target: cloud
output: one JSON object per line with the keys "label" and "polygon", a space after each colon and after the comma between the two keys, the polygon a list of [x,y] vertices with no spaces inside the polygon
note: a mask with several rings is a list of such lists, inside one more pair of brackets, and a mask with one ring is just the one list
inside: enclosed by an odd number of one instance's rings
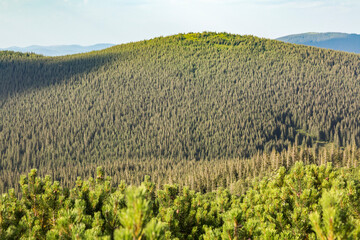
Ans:
{"label": "cloud", "polygon": [[184,2],[195,3],[193,2],[202,3],[206,3],[224,5],[244,4],[253,5],[257,5],[280,6],[294,6],[304,8],[308,7],[321,6],[325,7],[334,6],[349,6],[360,5],[360,1],[354,0],[331,0],[333,1],[325,0],[169,0],[175,2]]}
{"label": "cloud", "polygon": [[[276,5],[287,5],[287,6],[291,5],[299,7],[304,6],[304,7],[309,6],[307,7],[318,6],[328,7],[331,6],[352,6],[358,4],[359,4],[359,2],[355,0],[331,0],[333,1],[325,0],[275,0],[253,0],[252,2],[257,4]],[[250,2],[245,0],[240,0],[240,1],[245,2]]]}

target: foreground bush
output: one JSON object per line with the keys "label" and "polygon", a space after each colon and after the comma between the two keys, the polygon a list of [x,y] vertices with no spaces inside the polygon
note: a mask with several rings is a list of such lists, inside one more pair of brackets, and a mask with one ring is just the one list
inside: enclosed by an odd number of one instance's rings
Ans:
{"label": "foreground bush", "polygon": [[58,182],[52,182],[49,177],[39,178],[36,170],[32,170],[27,177],[21,177],[22,198],[18,199],[12,190],[0,197],[0,239],[154,239],[356,239],[360,238],[360,181],[358,171],[348,169],[334,168],[330,165],[324,166],[306,165],[299,161],[289,172],[282,167],[271,176],[256,182],[241,196],[231,195],[228,190],[221,189],[215,192],[205,194],[197,193],[186,188],[180,189],[175,185],[165,185],[163,189],[156,192],[155,185],[146,178],[140,186],[128,186],[121,184],[115,188],[111,188],[111,178],[105,177],[102,169],[98,168],[96,178],[84,181],[79,178],[74,189],[68,190],[60,186]]}

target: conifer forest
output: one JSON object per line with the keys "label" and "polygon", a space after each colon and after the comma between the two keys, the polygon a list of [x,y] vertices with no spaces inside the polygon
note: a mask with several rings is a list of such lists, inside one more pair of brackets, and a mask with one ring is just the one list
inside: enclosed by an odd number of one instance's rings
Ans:
{"label": "conifer forest", "polygon": [[0,239],[238,239],[314,239],[327,240],[360,238],[360,55],[293,44],[262,38],[224,33],[203,32],[176,35],[114,46],[100,51],[56,57],[47,57],[31,53],[0,51]]}

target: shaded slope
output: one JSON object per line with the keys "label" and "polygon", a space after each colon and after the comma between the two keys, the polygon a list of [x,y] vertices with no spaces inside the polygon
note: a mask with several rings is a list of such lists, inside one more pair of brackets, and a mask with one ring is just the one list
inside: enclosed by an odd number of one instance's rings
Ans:
{"label": "shaded slope", "polygon": [[[1,74],[0,89],[4,96],[0,110],[0,165],[3,171],[26,171],[33,167],[54,168],[73,161],[82,165],[131,159],[161,158],[192,159],[208,159],[250,156],[259,151],[284,148],[293,143],[308,145],[332,142],[342,145],[353,143],[360,144],[360,59],[357,55],[288,44],[254,37],[223,34],[206,33],[179,35],[112,47],[103,51],[58,58],[43,58],[28,60],[32,65],[21,64],[27,56],[19,56],[17,60],[4,56],[0,63]],[[37,61],[43,61],[45,68],[36,65]],[[24,85],[25,79],[31,79],[30,84]]]}
{"label": "shaded slope", "polygon": [[[103,54],[98,52],[60,57],[55,58],[45,57],[40,55],[28,53],[23,54],[23,53],[8,51],[0,52],[0,69],[1,73],[0,78],[0,102],[10,96],[31,90],[32,89],[37,89],[66,82],[72,82],[77,81],[76,77],[80,74],[88,74],[91,72],[101,71],[101,67],[113,61],[113,53]],[[117,58],[122,54],[116,54]]]}
{"label": "shaded slope", "polygon": [[356,53],[360,53],[360,35],[355,34],[337,33],[304,33],[302,34],[298,34],[286,36],[276,39],[278,40],[290,43],[301,44],[311,46],[336,50],[349,52]]}

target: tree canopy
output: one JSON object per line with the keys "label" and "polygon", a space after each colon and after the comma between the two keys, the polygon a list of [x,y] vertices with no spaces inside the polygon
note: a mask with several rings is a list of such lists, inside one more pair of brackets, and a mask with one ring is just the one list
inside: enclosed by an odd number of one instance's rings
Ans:
{"label": "tree canopy", "polygon": [[101,51],[55,58],[11,52],[0,52],[0,176],[18,179],[20,173],[28,172],[31,168],[48,169],[61,169],[70,168],[66,172],[72,171],[71,166],[84,169],[86,165],[118,165],[131,162],[141,162],[147,159],[168,161],[230,159],[250,157],[263,152],[270,153],[273,149],[280,151],[292,145],[321,146],[333,142],[339,147],[360,144],[359,112],[360,102],[360,59],[359,55],[295,45],[249,36],[205,32],[199,33],[181,34],[117,46]]}

